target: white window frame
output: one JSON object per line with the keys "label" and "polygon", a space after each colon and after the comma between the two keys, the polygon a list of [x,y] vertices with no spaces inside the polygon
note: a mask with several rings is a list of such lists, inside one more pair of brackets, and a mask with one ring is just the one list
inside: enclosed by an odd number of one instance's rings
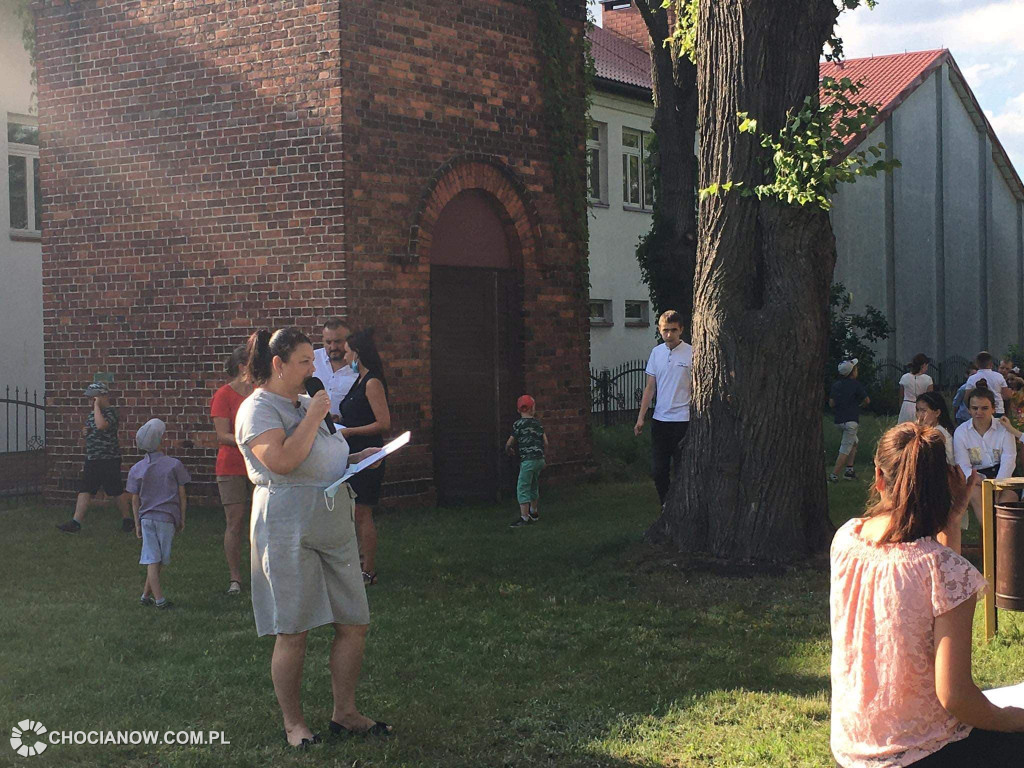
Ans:
{"label": "white window frame", "polygon": [[[629,127],[623,125],[621,150],[623,160],[622,164],[623,182],[623,208],[634,210],[651,211],[653,207],[653,191],[648,194],[648,171],[646,166],[648,150],[646,145],[650,138],[652,132]],[[631,163],[635,160],[636,167],[637,196],[635,200],[631,198],[630,194],[632,178],[631,173]],[[637,147],[626,146],[627,135],[632,135],[636,137]]]}
{"label": "white window frame", "polygon": [[602,313],[600,316],[590,315],[590,322],[591,326],[606,327],[614,325],[613,314],[613,302],[609,299],[603,299],[591,298],[589,301],[590,312],[592,313],[595,305],[601,305]]}
{"label": "white window frame", "polygon": [[[28,228],[17,228],[9,221],[11,239],[40,239],[42,230],[33,227],[36,218],[37,202],[35,198],[35,168],[39,161],[39,146],[35,145],[7,142],[7,151],[8,157],[20,157],[25,158],[26,171],[25,180],[26,188],[25,192]],[[25,125],[38,128],[38,119],[29,116],[14,114],[8,114],[4,128],[5,141],[11,124]],[[8,217],[10,214],[10,187],[8,187]],[[10,184],[9,171],[5,183]],[[41,207],[42,201],[37,204]]]}
{"label": "white window frame", "polygon": [[[650,327],[649,312],[649,302],[645,300],[625,300],[624,305],[624,319],[626,327]],[[639,305],[640,309],[640,318],[629,318],[629,312],[630,305]]]}
{"label": "white window frame", "polygon": [[[588,130],[586,149],[587,153],[587,191],[588,199],[592,204],[607,205],[608,195],[607,139],[607,123],[592,121]],[[594,196],[592,186],[592,169],[596,166],[598,177],[597,196]]]}

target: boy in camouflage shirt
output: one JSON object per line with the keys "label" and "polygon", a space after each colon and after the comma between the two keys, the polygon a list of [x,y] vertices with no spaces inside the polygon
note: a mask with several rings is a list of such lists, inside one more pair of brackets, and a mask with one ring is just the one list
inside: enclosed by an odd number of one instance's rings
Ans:
{"label": "boy in camouflage shirt", "polygon": [[533,522],[539,522],[539,476],[545,465],[544,457],[548,442],[542,426],[535,416],[535,399],[528,395],[522,395],[517,402],[517,408],[521,417],[513,424],[512,433],[506,444],[506,452],[510,455],[514,455],[514,449],[517,445],[521,463],[517,487],[517,496],[520,507],[520,517],[509,527],[521,527]]}

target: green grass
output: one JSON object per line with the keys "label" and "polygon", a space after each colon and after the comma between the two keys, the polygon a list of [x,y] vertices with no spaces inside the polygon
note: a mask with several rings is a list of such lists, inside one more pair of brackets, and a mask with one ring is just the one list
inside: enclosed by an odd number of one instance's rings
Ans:
{"label": "green grass", "polygon": [[[268,667],[272,639],[256,637],[248,598],[230,599],[221,551],[222,518],[216,510],[193,510],[163,580],[176,609],[165,613],[136,604],[143,580],[136,539],[116,531],[115,511],[96,509],[80,536],[59,535],[52,527],[68,510],[38,507],[3,512],[0,602],[6,619],[0,626],[0,729],[30,717],[55,730],[223,730],[230,746],[52,746],[30,762],[38,766],[410,766],[686,766],[828,766],[829,654],[827,573],[798,569],[783,577],[726,578],[688,571],[674,558],[644,547],[641,535],[656,513],[656,495],[648,479],[545,491],[542,524],[513,532],[514,504],[384,513],[379,519],[381,584],[369,590],[372,625],[358,697],[363,711],[396,725],[390,740],[329,742],[303,755],[285,752]],[[1024,620],[1004,612],[997,641],[982,646],[978,612],[975,676],[985,686],[1024,681]],[[327,628],[311,631],[302,696],[313,729],[325,731],[331,703],[326,657],[331,632]],[[5,743],[0,745],[0,764],[22,764]],[[857,493],[857,482],[832,487],[832,495]]]}

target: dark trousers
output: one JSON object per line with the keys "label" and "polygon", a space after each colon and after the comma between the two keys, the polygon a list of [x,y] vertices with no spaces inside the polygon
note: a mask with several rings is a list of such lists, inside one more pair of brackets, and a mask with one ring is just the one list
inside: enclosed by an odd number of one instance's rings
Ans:
{"label": "dark trousers", "polygon": [[674,422],[667,422],[651,419],[652,458],[652,476],[659,496],[660,504],[664,504],[670,485],[672,459],[680,443],[685,436],[689,423],[688,421]]}
{"label": "dark trousers", "polygon": [[984,766],[984,768],[999,768],[1022,765],[1024,750],[1024,733],[1009,733],[989,731],[974,728],[967,738],[948,745],[927,757],[913,763],[909,768],[959,768],[969,766]]}

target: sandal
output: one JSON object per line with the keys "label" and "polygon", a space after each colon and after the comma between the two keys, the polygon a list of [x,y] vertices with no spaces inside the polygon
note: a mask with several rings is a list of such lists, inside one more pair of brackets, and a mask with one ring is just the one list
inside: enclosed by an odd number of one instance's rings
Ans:
{"label": "sandal", "polygon": [[229,587],[227,591],[227,595],[239,595],[241,591],[241,582],[236,580],[231,580],[229,583]]}
{"label": "sandal", "polygon": [[362,574],[364,586],[368,586],[377,584],[377,576],[376,572],[370,572],[362,571]]}
{"label": "sandal", "polygon": [[282,734],[288,747],[298,750],[306,750],[312,745],[321,743],[323,738],[317,733],[313,733],[310,738],[303,738],[298,745],[292,745],[288,742],[287,731],[282,731]]}
{"label": "sandal", "polygon": [[392,730],[392,726],[382,721],[376,721],[373,725],[362,731],[357,731],[349,729],[335,721],[331,720],[329,724],[329,729],[332,734],[338,736],[342,735],[349,736],[387,736],[391,734]]}

